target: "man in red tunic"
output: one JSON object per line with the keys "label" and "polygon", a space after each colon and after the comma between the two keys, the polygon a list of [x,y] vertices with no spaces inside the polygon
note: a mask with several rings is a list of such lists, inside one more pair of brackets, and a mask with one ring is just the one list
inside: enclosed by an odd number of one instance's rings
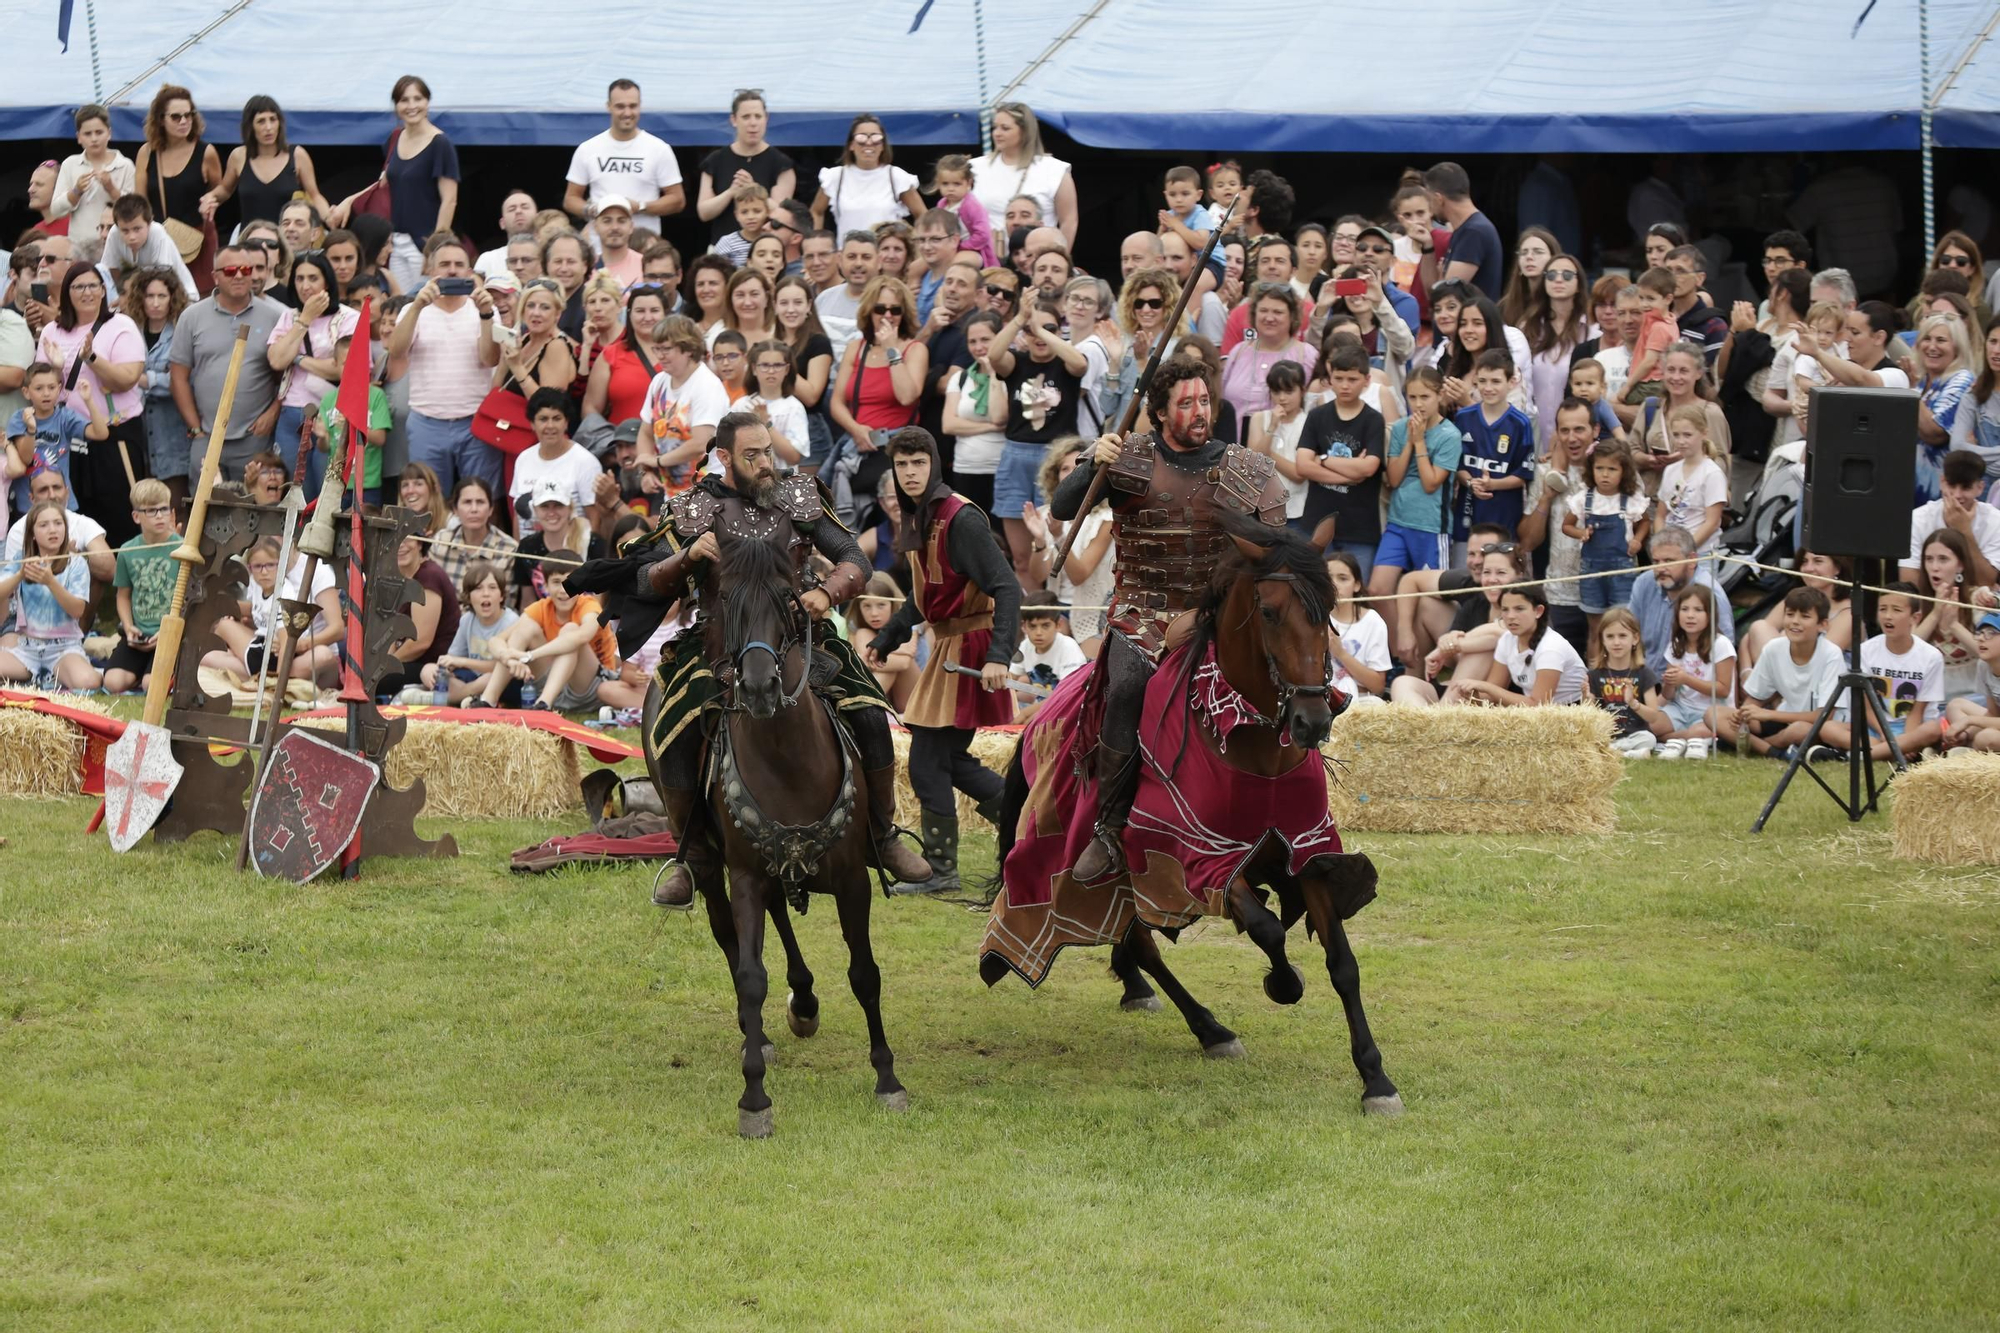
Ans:
{"label": "man in red tunic", "polygon": [[[967,753],[978,727],[1012,722],[1013,706],[1005,685],[1018,640],[1020,589],[1009,557],[995,539],[987,515],[948,487],[934,437],[920,427],[895,431],[887,445],[897,482],[900,512],[895,549],[911,561],[913,594],[869,644],[867,660],[876,667],[907,640],[919,622],[931,625],[933,646],[902,716],[912,734],[908,773],[920,806],[923,853],[932,870],[929,879],[892,885],[891,893],[925,893],[957,889],[958,826],[954,788],[971,794],[981,812],[997,824],[1004,779]],[[978,678],[945,670],[948,663],[978,672]]]}
{"label": "man in red tunic", "polygon": [[[1147,410],[1158,434],[1105,435],[1096,443],[1094,461],[1108,469],[1116,558],[1108,633],[1095,667],[1104,702],[1096,768],[1099,814],[1094,837],[1071,871],[1078,883],[1094,883],[1122,872],[1126,862],[1121,839],[1138,785],[1137,734],[1147,686],[1177,622],[1192,614],[1230,540],[1215,516],[1222,510],[1251,515],[1273,528],[1285,527],[1285,487],[1269,456],[1211,438],[1215,393],[1207,368],[1199,360],[1169,359],[1147,385]],[[1094,470],[1078,467],[1051,496],[1051,515],[1067,521],[1080,513]]]}

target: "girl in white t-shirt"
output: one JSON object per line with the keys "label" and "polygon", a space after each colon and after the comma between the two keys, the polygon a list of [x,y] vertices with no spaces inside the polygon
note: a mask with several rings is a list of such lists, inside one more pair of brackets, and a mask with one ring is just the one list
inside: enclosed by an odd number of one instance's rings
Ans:
{"label": "girl in white t-shirt", "polygon": [[1668,412],[1667,431],[1674,458],[1661,473],[1653,529],[1656,533],[1669,524],[1688,530],[1696,540],[1696,554],[1708,554],[1716,548],[1728,494],[1728,480],[1719,463],[1717,447],[1710,437],[1707,405],[1701,401],[1677,406]]}
{"label": "girl in white t-shirt", "polygon": [[1498,605],[1504,631],[1494,651],[1493,665],[1487,678],[1455,682],[1447,695],[1447,702],[1477,701],[1506,706],[1558,705],[1579,703],[1587,683],[1588,669],[1576,649],[1547,625],[1547,601],[1543,588],[1536,586],[1503,591]]}
{"label": "girl in white t-shirt", "polygon": [[791,354],[783,343],[775,340],[757,342],[749,351],[750,371],[755,390],[743,400],[742,406],[758,415],[768,427],[781,472],[789,473],[805,456],[810,446],[805,408],[792,394],[796,376]]}
{"label": "girl in white t-shirt", "polygon": [[[280,589],[279,571],[280,541],[273,536],[259,539],[241,559],[250,576],[236,617],[216,620],[215,635],[226,647],[206,653],[199,664],[203,667],[253,682],[259,673],[275,671],[277,650],[267,644],[265,630],[274,621],[273,599],[297,598],[305,557],[297,552]],[[337,662],[335,647],[343,624],[332,566],[323,563],[316,568],[312,586],[307,596],[319,609],[312,625],[297,645],[290,673],[291,679],[312,681],[321,671],[331,671]]]}
{"label": "girl in white t-shirt", "polygon": [[1372,607],[1357,607],[1353,599],[1365,589],[1359,564],[1353,555],[1342,550],[1328,558],[1327,569],[1334,591],[1334,602],[1329,613],[1329,646],[1333,660],[1333,685],[1353,704],[1383,702],[1388,668],[1392,665],[1387,624]]}
{"label": "girl in white t-shirt", "polygon": [[1661,685],[1667,696],[1663,708],[1673,728],[1656,757],[1663,759],[1707,759],[1712,749],[1719,712],[1731,708],[1735,671],[1735,650],[1731,641],[1715,632],[1716,615],[1713,591],[1706,585],[1690,583],[1676,594],[1673,605],[1673,629]]}
{"label": "girl in white t-shirt", "polygon": [[816,224],[833,229],[839,237],[856,230],[870,230],[879,222],[919,218],[926,210],[914,175],[892,165],[893,155],[881,122],[866,112],[852,121],[840,165],[820,171],[819,191],[810,208]]}
{"label": "girl in white t-shirt", "polygon": [[1247,447],[1254,451],[1269,454],[1286,486],[1286,517],[1288,521],[1302,520],[1309,484],[1296,470],[1295,456],[1304,421],[1306,388],[1303,368],[1293,361],[1281,360],[1270,367],[1265,376],[1273,407],[1253,413],[1248,428]]}

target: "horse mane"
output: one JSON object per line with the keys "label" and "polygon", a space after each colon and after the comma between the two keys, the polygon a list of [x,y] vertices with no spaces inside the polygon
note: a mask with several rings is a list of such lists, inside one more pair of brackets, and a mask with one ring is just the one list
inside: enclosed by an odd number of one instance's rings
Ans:
{"label": "horse mane", "polygon": [[1250,559],[1232,542],[1226,549],[1197,607],[1189,663],[1201,661],[1217,634],[1221,609],[1235,583],[1247,576],[1254,579],[1284,576],[1293,579],[1294,591],[1309,616],[1319,622],[1327,621],[1336,598],[1320,551],[1310,542],[1290,530],[1266,526],[1252,517],[1222,510],[1217,516],[1219,524],[1227,534],[1266,549],[1261,559]]}
{"label": "horse mane", "polygon": [[[1320,549],[1288,528],[1273,528],[1248,515],[1221,510],[1216,515],[1219,526],[1232,538],[1240,538],[1265,551],[1259,559],[1246,556],[1232,541],[1223,554],[1198,605],[1183,666],[1182,695],[1189,698],[1194,671],[1205,660],[1218,635],[1221,610],[1234,586],[1241,580],[1283,577],[1292,579],[1294,593],[1309,617],[1324,625],[1335,603],[1335,595]],[[1176,771],[1185,751],[1191,728],[1185,725],[1182,742],[1170,771]],[[1194,711],[1189,707],[1186,719],[1191,720]]]}
{"label": "horse mane", "polygon": [[[771,544],[751,539],[722,537],[720,544],[719,573],[723,588],[745,590],[763,588],[771,590],[783,605],[793,588],[793,566],[787,554]],[[741,637],[742,618],[753,599],[740,596],[732,598],[725,596],[725,647],[732,651]]]}

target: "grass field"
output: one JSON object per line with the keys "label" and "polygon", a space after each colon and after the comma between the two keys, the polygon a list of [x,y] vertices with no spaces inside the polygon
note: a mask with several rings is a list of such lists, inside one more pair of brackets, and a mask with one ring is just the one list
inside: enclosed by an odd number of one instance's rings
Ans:
{"label": "grass field", "polygon": [[12,803],[0,817],[0,1328],[40,1329],[667,1329],[1970,1328],[2000,1323],[2000,877],[1890,861],[1883,817],[1854,832],[1803,783],[1760,841],[1745,832],[1776,768],[1723,758],[1704,765],[1641,765],[1620,791],[1621,832],[1605,839],[1359,837],[1382,869],[1382,897],[1351,924],[1373,1025],[1410,1112],[1397,1123],[1366,1119],[1320,954],[1293,935],[1308,995],[1290,1010],[1262,998],[1259,955],[1220,926],[1198,927],[1169,960],[1249,1049],[1244,1062],[1204,1062],[1176,1013],[1122,1015],[1101,954],[1067,955],[1041,993],[976,980],[980,916],[930,901],[877,904],[887,1023],[912,1109],[901,1118],[878,1109],[831,905],[816,905],[800,930],[826,1002],[820,1035],[806,1043],[785,1034],[774,977],[775,1139],[739,1141],[734,1000],[706,925],[651,909],[642,871],[510,878],[503,854],[551,830],[499,823],[454,826],[465,855],[449,863],[372,862],[363,881],[295,887],[235,875],[222,839],[119,857],[80,833],[88,805]]}

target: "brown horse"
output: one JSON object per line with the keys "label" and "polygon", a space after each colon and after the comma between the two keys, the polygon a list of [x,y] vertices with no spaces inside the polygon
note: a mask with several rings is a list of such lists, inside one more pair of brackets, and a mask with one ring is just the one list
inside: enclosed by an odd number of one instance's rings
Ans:
{"label": "brown horse", "polygon": [[[1188,681],[1178,692],[1188,724],[1169,728],[1181,744],[1205,746],[1231,769],[1269,779],[1322,760],[1318,751],[1333,721],[1328,619],[1333,590],[1317,550],[1297,536],[1231,523],[1235,548],[1220,564],[1191,626]],[[1304,994],[1303,974],[1285,956],[1286,932],[1302,917],[1324,946],[1328,976],[1344,1008],[1365,1111],[1393,1116],[1403,1110],[1398,1090],[1385,1073],[1361,1003],[1358,964],[1341,922],[1374,897],[1376,873],[1365,855],[1316,855],[1293,875],[1284,830],[1273,830],[1256,843],[1228,883],[1224,911],[1267,957],[1271,965],[1262,982],[1267,996],[1279,1004],[1295,1004]],[[1149,974],[1180,1010],[1207,1056],[1238,1059],[1245,1053],[1238,1038],[1189,993],[1162,961],[1155,930],[1175,936],[1193,912],[1149,921],[1146,906],[1105,914],[1100,897],[1089,921],[1104,920],[1102,939],[1067,936],[1063,942],[1112,942],[1111,970],[1125,986],[1120,1006],[1129,1011],[1157,1011],[1161,1004],[1145,978]],[[1194,703],[1191,665],[1202,661],[1210,644],[1224,679],[1255,712],[1252,722],[1234,728],[1224,747]],[[1030,794],[1018,746],[1007,776],[998,852],[1004,872]],[[1071,902],[1132,887],[1130,875],[1104,886],[1057,888]],[[990,951],[981,968],[990,985],[1006,973],[1010,964]],[[1162,765],[1177,763],[1172,755],[1160,755]],[[1275,894],[1277,913],[1266,903]]]}
{"label": "brown horse", "polygon": [[[881,977],[868,936],[872,891],[869,863],[867,792],[851,744],[832,719],[832,710],[809,687],[810,639],[788,560],[774,547],[751,540],[722,542],[720,627],[709,630],[732,679],[724,711],[703,767],[709,798],[690,822],[688,862],[706,906],[712,932],[729,963],[737,995],[745,1088],[739,1103],[739,1133],[748,1138],[768,1137],[774,1120],[763,1077],[774,1050],[765,1039],[762,1012],[769,982],[762,958],[764,919],[772,920],[788,958],[787,1022],[795,1036],[810,1037],[818,1028],[819,1002],[789,919],[787,904],[803,915],[810,893],[832,896],[850,955],[848,979],[866,1017],[878,1100],[892,1111],[907,1109],[907,1092],[897,1080],[880,1013]],[[647,697],[644,733],[650,737],[659,703],[657,682]],[[648,764],[657,785],[659,758],[649,748]]]}

